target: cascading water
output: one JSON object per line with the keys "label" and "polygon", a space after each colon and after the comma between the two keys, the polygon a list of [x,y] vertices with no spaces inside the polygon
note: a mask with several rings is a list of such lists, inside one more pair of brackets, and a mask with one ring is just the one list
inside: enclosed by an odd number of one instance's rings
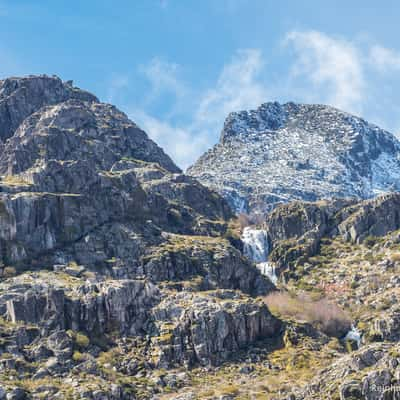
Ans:
{"label": "cascading water", "polygon": [[361,332],[353,325],[352,325],[350,330],[347,333],[344,339],[345,340],[351,340],[356,342],[357,344],[357,348],[360,348],[361,342]]}
{"label": "cascading water", "polygon": [[275,265],[272,264],[268,262],[264,262],[256,265],[257,267],[263,275],[268,276],[272,283],[276,284],[278,281],[278,277],[276,274],[276,272]]}
{"label": "cascading water", "polygon": [[265,230],[255,229],[249,227],[245,227],[242,236],[242,240],[244,244],[244,254],[247,258],[256,263],[257,268],[259,269],[262,274],[267,276],[275,285],[278,280],[275,269],[275,266],[267,261],[269,252],[268,238]]}
{"label": "cascading water", "polygon": [[269,249],[266,231],[262,230],[251,229],[250,227],[245,227],[242,236],[242,240],[244,244],[244,255],[252,261],[259,263],[264,262],[267,260]]}

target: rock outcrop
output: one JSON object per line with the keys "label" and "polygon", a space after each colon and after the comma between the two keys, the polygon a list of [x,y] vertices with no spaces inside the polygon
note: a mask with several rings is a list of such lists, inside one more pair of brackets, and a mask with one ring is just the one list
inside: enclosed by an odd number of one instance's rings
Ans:
{"label": "rock outcrop", "polygon": [[[257,180],[241,180],[235,187],[236,194],[225,196],[233,205],[239,199],[250,212],[274,208],[257,227],[243,227],[246,217],[236,218],[227,201],[216,192],[181,171],[145,133],[116,108],[58,78],[45,76],[0,80],[0,399],[64,399],[125,400],[174,398],[187,399],[279,398],[292,399],[365,398],[369,400],[395,398],[399,375],[400,303],[400,194],[394,193],[367,200],[341,198],[314,202],[299,201],[276,206],[277,196],[284,200],[325,197],[326,193],[366,197],[393,184],[397,173],[397,142],[388,134],[356,118],[323,106],[265,105],[254,113],[232,114],[227,121],[218,149],[249,149],[245,156],[259,154],[268,145],[269,156],[259,166],[273,166],[274,157],[287,161],[287,178],[278,189],[273,178],[270,187],[254,185]],[[292,152],[284,147],[294,135],[300,139]],[[392,169],[384,179],[381,173],[384,165]],[[304,158],[307,152],[314,157],[312,162]],[[321,167],[324,179],[315,172]],[[253,184],[254,190],[242,189]]]}
{"label": "rock outcrop", "polygon": [[319,373],[305,389],[303,392],[297,394],[293,399],[315,399],[323,390],[325,398],[339,395],[341,400],[362,399],[370,400],[397,399],[399,394],[399,358],[400,354],[398,345],[393,346],[385,344],[374,344],[342,358]]}
{"label": "rock outcrop", "polygon": [[181,293],[167,298],[153,309],[155,319],[160,331],[160,336],[154,339],[157,345],[156,355],[158,364],[165,367],[171,365],[171,361],[180,364],[192,365],[196,363],[203,365],[218,364],[229,359],[234,352],[247,347],[258,340],[279,336],[281,325],[279,321],[272,316],[264,304],[250,299],[245,299],[237,293],[230,291],[217,291],[204,294],[197,294]]}
{"label": "rock outcrop", "polygon": [[398,158],[400,143],[393,135],[359,118],[328,106],[318,105],[266,103],[255,110],[231,113],[226,119],[219,143],[202,156],[193,166],[188,169],[188,173],[225,197],[237,213],[244,213],[266,214],[278,204],[296,200],[316,201],[321,199],[350,197],[369,198],[383,192],[400,190],[400,162]]}
{"label": "rock outcrop", "polygon": [[58,274],[48,273],[41,276],[30,275],[32,276],[20,275],[20,284],[16,278],[12,286],[3,283],[1,288],[0,307],[1,314],[12,323],[24,323],[36,325],[48,332],[63,330],[83,331],[90,335],[102,335],[113,330],[125,335],[137,335],[145,333],[149,310],[159,302],[160,294],[156,286],[148,282],[135,280],[111,280],[95,283],[80,284],[79,278],[70,282]]}
{"label": "rock outcrop", "polygon": [[294,202],[276,207],[266,218],[266,229],[271,250],[270,257],[271,261],[277,262],[281,267],[290,265],[297,260],[304,263],[304,257],[310,257],[318,253],[319,247],[322,238],[332,238],[340,236],[343,240],[353,243],[360,243],[368,237],[381,237],[400,228],[400,194],[393,193],[379,196],[375,199],[360,201],[353,199],[345,199],[327,200],[316,202]]}
{"label": "rock outcrop", "polygon": [[98,100],[94,95],[73,86],[72,82],[63,82],[58,77],[38,76],[31,76],[24,78],[11,78],[0,80],[0,138],[3,142],[12,136],[17,128],[27,117],[45,106],[52,105],[75,99],[88,102],[98,102]]}

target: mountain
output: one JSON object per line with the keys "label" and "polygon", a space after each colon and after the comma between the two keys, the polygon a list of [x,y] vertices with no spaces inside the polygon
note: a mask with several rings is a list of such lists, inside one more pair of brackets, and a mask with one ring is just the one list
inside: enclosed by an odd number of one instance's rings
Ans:
{"label": "mountain", "polygon": [[102,103],[94,96],[56,77],[32,76],[24,78],[11,78],[0,81],[0,309],[0,399],[40,398],[45,399],[147,399],[177,379],[176,374],[162,372],[173,367],[219,365],[236,352],[251,345],[260,339],[279,336],[281,324],[255,296],[266,294],[275,288],[236,247],[240,242],[232,232],[233,214],[225,200],[190,177],[183,174],[168,156],[141,129],[114,106]]}
{"label": "mountain", "polygon": [[339,197],[369,198],[381,193],[400,189],[400,142],[390,133],[357,117],[328,106],[273,102],[263,104],[256,110],[229,113],[224,125],[219,143],[203,155],[187,172],[205,185],[217,191],[226,198],[237,213],[258,213],[265,214],[278,204],[296,200],[314,201],[320,199]]}
{"label": "mountain", "polygon": [[[397,398],[400,381],[400,193],[390,193],[366,200],[338,199],[309,202],[299,200],[276,206],[258,226],[247,226],[248,218],[235,215],[221,195],[181,172],[167,154],[121,111],[55,76],[32,76],[24,78],[7,78],[0,83],[0,400],[57,399],[120,400],[217,400],[249,399],[272,400],[384,399]],[[375,161],[398,146],[390,135],[372,129],[371,138],[377,137]],[[271,137],[287,122],[281,113],[253,123],[261,130],[268,126]],[[225,131],[222,142],[232,144],[237,128]],[[372,154],[372,138],[367,149]]]}

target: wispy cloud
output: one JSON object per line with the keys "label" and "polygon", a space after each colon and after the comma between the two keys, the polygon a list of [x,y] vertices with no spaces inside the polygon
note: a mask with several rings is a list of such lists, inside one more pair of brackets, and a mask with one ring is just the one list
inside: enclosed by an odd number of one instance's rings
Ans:
{"label": "wispy cloud", "polygon": [[147,65],[143,65],[139,69],[149,82],[151,89],[147,97],[147,101],[151,101],[159,97],[161,94],[168,93],[173,95],[177,98],[183,97],[186,93],[186,88],[179,76],[180,68],[178,64],[169,62],[156,57],[151,60]]}
{"label": "wispy cloud", "polygon": [[181,167],[186,168],[215,142],[216,132],[220,131],[224,120],[229,112],[255,107],[267,100],[267,91],[259,75],[263,67],[264,63],[261,51],[253,49],[237,50],[237,52],[228,63],[224,65],[213,88],[208,89],[201,93],[194,94],[182,81],[179,74],[181,69],[179,65],[158,59],[154,59],[141,69],[148,80],[151,88],[147,101],[154,100],[163,93],[168,92],[175,97],[172,107],[179,103],[179,110],[173,113],[191,113],[192,121],[186,124],[181,124],[159,119],[144,111],[136,108],[130,112],[131,117],[142,126],[154,140],[164,148]]}
{"label": "wispy cloud", "polygon": [[[297,58],[292,68],[292,72],[296,78],[305,80],[310,94],[310,100],[313,101],[317,98],[322,100],[322,102],[334,105],[345,110],[359,113],[362,108],[362,104],[366,87],[364,72],[362,61],[362,57],[358,48],[349,41],[339,38],[333,38],[317,31],[310,31],[298,32],[289,32],[286,38],[286,42],[294,48]],[[313,95],[310,86],[311,86],[317,95]]]}
{"label": "wispy cloud", "polygon": [[205,131],[201,131],[201,127],[189,126],[182,126],[164,121],[154,117],[141,110],[131,110],[130,114],[134,120],[138,122],[141,127],[146,131],[153,140],[165,150],[180,167],[184,168],[188,166],[204,152],[210,145],[210,139]]}
{"label": "wispy cloud", "polygon": [[215,87],[206,91],[201,97],[196,118],[198,123],[203,123],[207,121],[214,123],[221,123],[221,119],[225,118],[229,112],[256,107],[268,99],[268,90],[260,78],[260,74],[264,66],[264,62],[261,50],[257,49],[247,49],[238,51],[230,62],[224,66]]}
{"label": "wispy cloud", "polygon": [[[156,57],[140,67],[140,72],[148,83],[148,95],[137,104],[130,108],[130,115],[175,161],[181,168],[186,168],[216,142],[225,118],[230,112],[256,108],[264,102],[283,99],[289,99],[303,102],[328,104],[344,110],[368,117],[377,122],[386,121],[385,127],[397,128],[398,122],[395,117],[387,118],[391,110],[395,113],[390,96],[387,96],[387,79],[385,85],[375,79],[375,74],[385,78],[388,71],[394,71],[400,68],[400,54],[383,46],[362,44],[339,37],[335,37],[316,31],[293,31],[285,35],[284,46],[288,73],[284,73],[272,82],[267,67],[267,61],[261,49],[240,49],[222,66],[214,84],[203,90],[197,90],[183,79],[184,67],[175,63]],[[128,83],[124,78],[114,80],[112,94]],[[162,119],[155,111],[160,98],[164,98]],[[380,102],[372,101],[378,95],[382,96]]]}
{"label": "wispy cloud", "polygon": [[376,68],[381,72],[387,72],[391,70],[400,70],[400,52],[397,52],[391,49],[389,49],[379,45],[375,45],[371,47],[369,57],[370,55],[370,62],[372,66]]}

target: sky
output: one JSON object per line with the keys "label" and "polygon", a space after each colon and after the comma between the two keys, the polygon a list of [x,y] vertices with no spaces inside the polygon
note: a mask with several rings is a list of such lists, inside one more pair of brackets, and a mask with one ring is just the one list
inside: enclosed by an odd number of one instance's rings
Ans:
{"label": "sky", "polygon": [[122,0],[115,1],[95,0],[0,0],[0,78],[33,74],[54,74],[96,94],[103,101],[115,104],[143,129],[166,151],[181,168],[187,168],[205,151],[218,142],[225,118],[230,112],[255,108],[267,101],[315,103],[327,104],[362,117],[400,136],[400,43],[399,39],[400,2],[396,0],[353,0],[349,1],[295,0]]}

